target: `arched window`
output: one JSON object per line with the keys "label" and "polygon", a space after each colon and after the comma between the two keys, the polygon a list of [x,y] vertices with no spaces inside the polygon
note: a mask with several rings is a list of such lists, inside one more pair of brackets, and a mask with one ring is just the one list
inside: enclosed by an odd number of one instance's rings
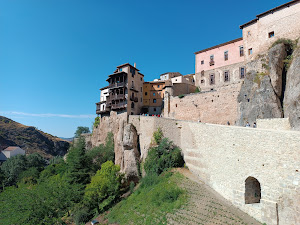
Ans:
{"label": "arched window", "polygon": [[245,204],[247,204],[260,203],[261,195],[261,187],[259,182],[256,178],[252,177],[248,177],[245,181]]}

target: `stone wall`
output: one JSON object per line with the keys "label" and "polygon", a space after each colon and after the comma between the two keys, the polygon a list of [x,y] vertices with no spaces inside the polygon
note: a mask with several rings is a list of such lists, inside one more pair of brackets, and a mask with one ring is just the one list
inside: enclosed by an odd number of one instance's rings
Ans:
{"label": "stone wall", "polygon": [[[137,116],[130,116],[129,119],[135,126],[139,135],[140,142],[143,158],[147,155],[147,149],[151,142],[152,134],[158,127],[162,128],[164,134],[182,148],[186,164],[191,171],[207,184],[239,208],[260,221],[269,225],[282,224],[300,224],[300,211],[299,207],[300,203],[300,133],[295,131],[269,130],[256,128],[256,129],[232,126],[225,126],[213,124],[205,124],[196,122],[175,120],[164,118]],[[261,189],[261,198],[258,203],[249,204],[245,204],[245,187],[247,178],[258,181]],[[253,184],[252,187],[257,189],[258,185]],[[259,200],[256,195],[255,201]]]}
{"label": "stone wall", "polygon": [[289,118],[275,118],[271,119],[258,119],[257,122],[257,128],[264,129],[282,130],[291,130],[291,126],[289,120]]}
{"label": "stone wall", "polygon": [[182,98],[169,96],[170,95],[165,94],[164,107],[164,117],[176,119],[188,120],[199,121],[207,123],[226,124],[228,120],[231,124],[235,124],[238,117],[238,108],[237,97],[239,93],[242,82],[237,83],[231,84],[221,87],[216,90],[205,92],[196,93],[187,95]]}

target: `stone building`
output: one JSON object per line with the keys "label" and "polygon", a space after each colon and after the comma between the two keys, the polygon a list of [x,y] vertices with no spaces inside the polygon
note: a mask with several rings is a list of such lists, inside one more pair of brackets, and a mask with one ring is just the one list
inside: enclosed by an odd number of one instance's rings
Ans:
{"label": "stone building", "polygon": [[245,58],[247,61],[255,59],[256,56],[268,50],[273,43],[277,40],[281,38],[289,39],[294,40],[300,37],[300,28],[299,24],[300,20],[300,0],[294,0],[269,10],[260,14],[256,16],[256,18],[240,26],[242,30],[245,52]]}
{"label": "stone building", "polygon": [[243,38],[239,38],[234,40],[224,43],[202,50],[195,53],[195,80],[196,86],[200,87],[204,91],[210,90],[236,82],[242,81],[245,76],[245,72],[246,70],[244,62],[244,55]]}
{"label": "stone building", "polygon": [[116,111],[117,113],[121,113],[126,112],[130,115],[135,115],[140,114],[143,102],[143,94],[142,96],[143,89],[144,75],[140,73],[136,67],[127,63],[117,67],[113,74],[109,75],[107,80],[109,84],[108,86],[101,89],[101,97],[100,102],[96,103],[97,108],[96,111],[97,114],[102,116],[109,115],[111,111]]}

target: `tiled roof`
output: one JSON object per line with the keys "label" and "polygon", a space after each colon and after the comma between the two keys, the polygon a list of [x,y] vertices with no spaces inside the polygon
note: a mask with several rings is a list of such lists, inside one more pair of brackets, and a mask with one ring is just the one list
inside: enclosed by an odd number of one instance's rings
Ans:
{"label": "tiled roof", "polygon": [[10,146],[5,149],[3,150],[6,151],[13,151],[19,148],[18,146]]}
{"label": "tiled roof", "polygon": [[229,44],[243,40],[242,36],[241,38],[238,38],[224,43],[217,45],[214,46],[200,51],[193,53],[196,54],[197,54],[210,50],[224,46],[228,44]]}

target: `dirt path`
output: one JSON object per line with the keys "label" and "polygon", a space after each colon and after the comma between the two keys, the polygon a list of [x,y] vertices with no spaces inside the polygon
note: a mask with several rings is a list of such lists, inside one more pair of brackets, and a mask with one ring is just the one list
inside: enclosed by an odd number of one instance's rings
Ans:
{"label": "dirt path", "polygon": [[262,223],[260,223],[245,213],[235,207],[228,201],[221,196],[216,192],[199,180],[196,176],[191,173],[188,169],[181,168],[179,169],[175,169],[186,177],[181,181],[177,184],[188,192],[188,204],[181,209],[177,210],[175,214],[169,215],[167,216],[168,220],[168,224],[180,225],[187,224],[191,225],[195,224],[210,225],[223,225],[227,224],[234,225],[258,225]]}

